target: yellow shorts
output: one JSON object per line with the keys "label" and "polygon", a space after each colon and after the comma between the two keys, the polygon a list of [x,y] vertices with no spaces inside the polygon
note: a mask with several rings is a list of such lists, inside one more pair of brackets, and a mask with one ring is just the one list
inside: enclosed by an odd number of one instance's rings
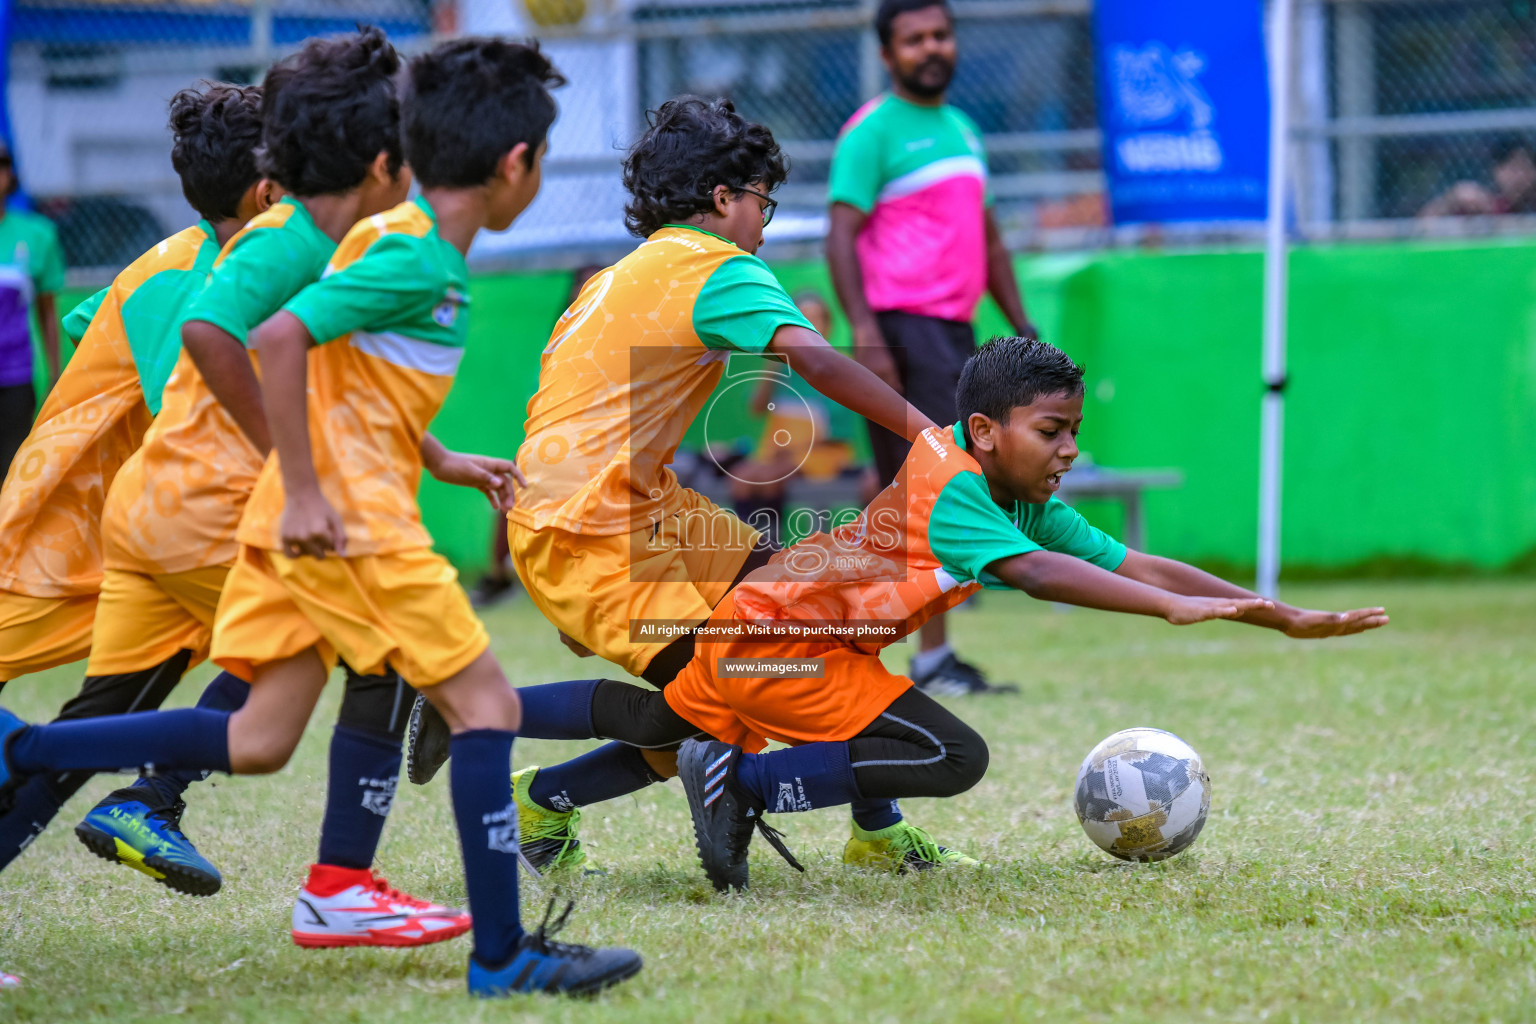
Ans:
{"label": "yellow shorts", "polygon": [[0,591],[0,683],[31,673],[80,660],[88,656],[91,650],[92,630],[98,598],[95,594],[49,598]]}
{"label": "yellow shorts", "polygon": [[218,565],[176,573],[152,575],[108,568],[105,573],[86,675],[93,676],[122,674],[155,667],[184,649],[193,651],[192,666],[207,658],[215,614],[230,566]]}
{"label": "yellow shorts", "polygon": [[633,640],[629,624],[637,619],[693,625],[704,622],[728,592],[760,535],[740,519],[693,491],[684,491],[686,507],[657,525],[628,535],[580,535],[556,529],[534,530],[509,522],[508,539],[512,562],[534,604],[561,632],[638,677],[671,639],[648,642]]}
{"label": "yellow shorts", "polygon": [[489,638],[457,580],[457,572],[443,557],[425,548],[372,556],[290,559],[278,553],[244,545],[225,586],[214,628],[212,659],[224,669],[249,682],[256,667],[317,648],[329,671],[341,658],[359,674],[378,674],[391,665],[410,685],[419,688],[442,682],[465,668],[489,647]]}

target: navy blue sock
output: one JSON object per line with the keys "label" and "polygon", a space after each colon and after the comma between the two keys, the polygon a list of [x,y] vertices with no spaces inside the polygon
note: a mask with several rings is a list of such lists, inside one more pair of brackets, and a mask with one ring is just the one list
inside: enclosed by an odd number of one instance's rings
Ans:
{"label": "navy blue sock", "polygon": [[515,733],[506,730],[480,729],[454,734],[450,741],[451,760],[450,773],[451,795],[461,843],[468,896],[473,923],[473,956],[484,967],[496,970],[509,962],[523,933],[520,921],[517,872],[518,820],[510,779],[511,753]]}
{"label": "navy blue sock", "polygon": [[59,775],[32,776],[15,791],[12,808],[0,818],[0,870],[4,869],[41,833],[57,814],[69,797],[91,778],[91,774],[82,772]]}
{"label": "navy blue sock", "polygon": [[853,802],[850,809],[854,823],[866,831],[878,831],[898,823],[904,818],[896,800],[888,799],[861,799]]}
{"label": "navy blue sock", "polygon": [[327,805],[321,829],[318,863],[357,869],[371,868],[395,794],[402,754],[399,740],[337,724],[334,729],[330,749]]}
{"label": "navy blue sock", "polygon": [[[205,770],[178,770],[140,777],[133,786],[148,789],[152,795],[150,806],[168,806],[175,803],[192,783],[206,779],[210,773]],[[227,672],[222,672],[207,685],[195,707],[216,711],[233,712],[242,708],[250,692],[250,684]]]}
{"label": "navy blue sock", "polygon": [[518,688],[517,692],[522,705],[522,722],[517,733],[526,738],[549,739],[582,739],[593,738],[592,708],[593,696],[601,680],[586,679]]}
{"label": "navy blue sock", "polygon": [[228,727],[230,713],[194,708],[70,720],[26,727],[13,734],[4,755],[14,771],[24,774],[76,771],[108,772],[147,767],[167,770],[190,769],[229,772]]}
{"label": "navy blue sock", "polygon": [[739,786],[763,800],[769,813],[791,812],[849,803],[859,798],[846,742],[816,742],[755,755],[743,753],[738,764],[737,779]]}
{"label": "navy blue sock", "polygon": [[576,758],[553,766],[538,768],[529,790],[530,799],[541,806],[560,811],[602,802],[637,791],[663,779],[647,763],[640,748],[617,742],[611,742]]}

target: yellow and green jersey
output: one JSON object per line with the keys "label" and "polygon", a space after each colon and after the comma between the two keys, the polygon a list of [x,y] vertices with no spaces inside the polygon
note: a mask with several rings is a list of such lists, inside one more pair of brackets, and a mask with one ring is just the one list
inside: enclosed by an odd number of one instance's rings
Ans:
{"label": "yellow and green jersey", "polygon": [[[385,554],[431,546],[416,500],[422,466],[419,446],[449,391],[467,340],[468,271],[462,254],[438,234],[435,212],[423,197],[357,223],[342,241],[321,278],[288,302],[284,309],[300,320],[319,344],[308,361],[309,429],[315,468],[323,494],[343,519],[349,557]],[[279,528],[285,498],[276,456],[266,464],[239,528],[240,542],[269,550],[282,550]]]}
{"label": "yellow and green jersey", "polygon": [[718,382],[731,352],[762,354],[782,325],[813,329],[763,262],[721,237],[695,227],[669,225],[653,234],[627,257],[591,279],[558,322],[542,357],[538,389],[530,402],[518,464],[530,481],[508,519],[533,530],[551,527],[580,534],[611,535],[631,533],[680,510],[684,496],[669,465],[683,437]]}
{"label": "yellow and green jersey", "polygon": [[36,423],[12,464],[0,494],[0,589],[44,598],[93,593],[99,589],[103,567],[101,528],[104,498],[125,462],[140,445],[154,413],[161,408],[162,390],[180,347],[180,329],[192,299],[202,287],[218,250],[211,226],[204,221],[162,241],[119,274],[112,284],[65,317],[66,331],[76,340],[77,350],[43,405]]}
{"label": "yellow and green jersey", "polygon": [[[117,484],[107,498],[103,527],[107,567],[153,574],[175,573],[232,562],[238,550],[235,531],[264,460],[209,389],[187,353],[179,348],[163,394],[163,406],[138,453],[124,465]],[[184,320],[211,322],[243,342],[254,328],[320,275],[336,246],[298,202],[286,198],[252,220],[219,251],[205,285],[187,307]]]}

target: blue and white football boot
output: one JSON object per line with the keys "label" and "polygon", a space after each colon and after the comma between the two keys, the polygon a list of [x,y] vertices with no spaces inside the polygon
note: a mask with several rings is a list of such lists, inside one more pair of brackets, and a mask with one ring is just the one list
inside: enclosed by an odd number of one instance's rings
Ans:
{"label": "blue and white football boot", "polygon": [[223,884],[221,874],[182,833],[180,825],[185,803],[179,799],[166,805],[151,788],[133,786],[114,791],[93,808],[74,830],[80,841],[94,853],[106,860],[124,864],[179,892],[195,896],[208,896],[217,893]]}

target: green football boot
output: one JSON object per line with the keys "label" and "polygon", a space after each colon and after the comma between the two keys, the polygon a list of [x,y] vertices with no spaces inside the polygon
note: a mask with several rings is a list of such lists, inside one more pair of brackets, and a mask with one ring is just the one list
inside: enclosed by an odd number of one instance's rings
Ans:
{"label": "green football boot", "polygon": [[926,831],[903,820],[878,831],[864,831],[855,822],[852,826],[853,834],[845,846],[843,861],[845,865],[901,873],[926,870],[944,866],[980,867],[981,861],[937,844]]}
{"label": "green football boot", "polygon": [[598,874],[602,871],[592,862],[577,835],[581,815],[579,809],[573,808],[567,811],[550,810],[536,803],[530,796],[530,787],[539,766],[530,766],[512,773],[514,798],[518,808],[520,843],[524,859],[541,875],[557,872],[575,871],[587,874]]}

